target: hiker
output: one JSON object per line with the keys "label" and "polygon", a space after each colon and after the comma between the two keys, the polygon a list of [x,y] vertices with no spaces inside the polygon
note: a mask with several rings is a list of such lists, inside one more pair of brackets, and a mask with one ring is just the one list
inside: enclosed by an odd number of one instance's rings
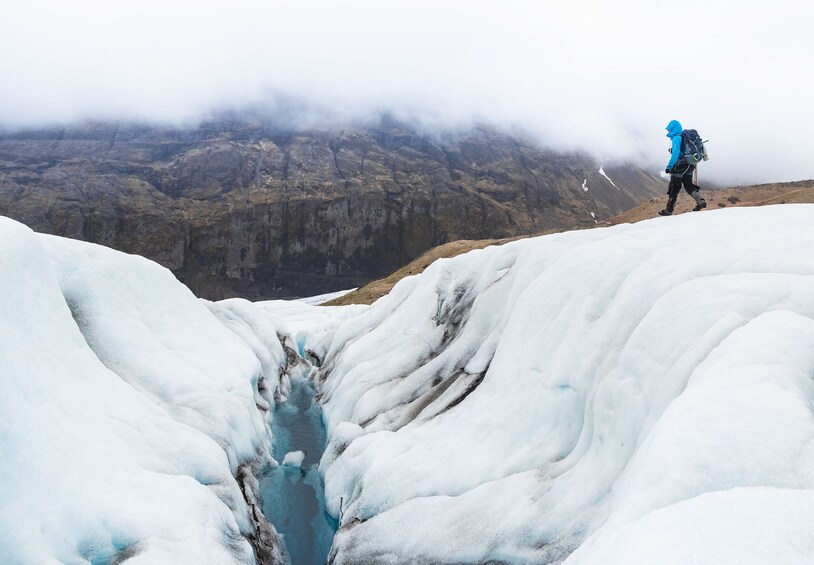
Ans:
{"label": "hiker", "polygon": [[706,202],[700,193],[700,187],[692,183],[695,166],[686,161],[682,153],[682,138],[683,128],[678,120],[672,120],[666,127],[667,132],[666,136],[672,140],[671,157],[664,172],[671,174],[668,189],[668,201],[665,209],[657,213],[662,216],[668,216],[672,214],[679,193],[683,184],[684,189],[695,200],[696,204],[692,211],[699,211],[707,206]]}

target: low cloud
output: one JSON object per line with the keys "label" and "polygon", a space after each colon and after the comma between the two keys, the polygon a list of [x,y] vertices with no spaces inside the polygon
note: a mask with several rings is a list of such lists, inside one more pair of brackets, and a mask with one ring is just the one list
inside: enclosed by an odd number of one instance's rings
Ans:
{"label": "low cloud", "polygon": [[141,120],[189,124],[220,110],[259,107],[306,127],[366,121],[386,111],[435,131],[481,123],[523,129],[541,143],[560,150],[585,150],[602,159],[628,160],[659,170],[668,159],[664,125],[675,117],[710,140],[705,177],[723,182],[756,182],[814,178],[810,62],[814,41],[807,27],[814,18],[810,1],[776,0],[769,5],[712,0],[528,1],[298,1],[168,2],[148,1],[47,2],[34,0],[4,8],[0,24],[0,121],[4,127],[30,127],[88,119]]}

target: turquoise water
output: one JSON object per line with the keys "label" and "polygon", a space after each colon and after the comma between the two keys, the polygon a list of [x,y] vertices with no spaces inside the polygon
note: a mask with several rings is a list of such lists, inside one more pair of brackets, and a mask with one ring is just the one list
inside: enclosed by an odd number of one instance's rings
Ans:
{"label": "turquoise water", "polygon": [[275,440],[273,454],[276,460],[282,462],[285,454],[291,451],[305,451],[305,457],[301,468],[284,466],[267,470],[260,478],[263,513],[282,535],[293,565],[321,565],[327,562],[327,558],[336,529],[336,523],[325,511],[323,487],[318,470],[318,462],[325,448],[326,438],[319,405],[314,402],[314,387],[307,378],[300,376],[292,379],[292,388],[288,402],[274,408],[272,428]]}

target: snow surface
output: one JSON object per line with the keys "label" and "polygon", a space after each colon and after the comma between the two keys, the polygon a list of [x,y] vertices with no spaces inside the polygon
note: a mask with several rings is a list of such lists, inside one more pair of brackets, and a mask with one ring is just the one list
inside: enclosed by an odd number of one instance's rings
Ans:
{"label": "snow surface", "polygon": [[[563,563],[567,564],[814,563],[814,268],[814,205],[727,209],[518,241],[435,262],[421,275],[407,278],[372,306],[326,307],[297,302],[202,301],[155,263],[93,245],[35,234],[17,222],[0,220],[0,563],[255,563],[258,542],[265,562],[286,563],[283,539],[258,510],[282,524],[310,488],[308,513],[288,522],[285,542],[303,556],[327,551],[331,527],[320,526],[325,508],[341,525],[330,553],[334,563]],[[329,441],[318,467],[311,445],[272,414],[307,417],[314,428],[320,417],[311,397],[316,386]],[[301,452],[303,469],[277,466],[276,457],[293,464]]]}
{"label": "snow surface", "polygon": [[356,290],[356,288],[355,288],[329,293],[297,299],[298,302],[302,302],[313,305],[318,305],[341,297]]}
{"label": "snow surface", "polygon": [[728,209],[519,241],[436,262],[421,275],[402,280],[389,295],[322,335],[325,362],[318,375],[330,442],[320,464],[329,511],[342,521],[331,553],[336,563],[477,562],[596,564],[619,563],[814,563],[814,380],[814,205],[786,205],[776,207]]}
{"label": "snow surface", "polygon": [[325,358],[330,342],[329,338],[340,324],[346,320],[354,317],[369,309],[369,305],[329,306],[319,306],[297,301],[274,300],[255,303],[255,306],[279,320],[276,324],[285,326],[295,340],[299,354],[304,357],[310,356],[311,360],[317,364],[321,364]]}
{"label": "snow surface", "polygon": [[[275,542],[275,530],[253,517],[251,489],[234,479],[241,468],[272,464],[265,410],[283,368],[270,352],[262,363],[250,346],[229,329],[165,269],[147,260],[94,245],[37,234],[18,223],[0,217],[0,415],[0,562],[17,564],[104,563],[127,557],[127,563],[255,563],[255,553],[248,539],[261,531],[268,541]],[[278,561],[286,559],[280,549],[268,546],[269,556]],[[270,394],[259,391],[264,380]]]}
{"label": "snow surface", "polygon": [[583,183],[582,184],[582,189],[587,192],[588,190],[587,183],[587,179],[584,179]]}

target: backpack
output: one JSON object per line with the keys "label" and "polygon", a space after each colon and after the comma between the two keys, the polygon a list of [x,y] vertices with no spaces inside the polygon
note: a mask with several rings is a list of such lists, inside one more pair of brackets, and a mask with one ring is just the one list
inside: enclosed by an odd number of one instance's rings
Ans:
{"label": "backpack", "polygon": [[709,160],[704,146],[704,142],[696,130],[692,129],[686,129],[682,131],[681,158],[691,165],[695,165],[703,160]]}

